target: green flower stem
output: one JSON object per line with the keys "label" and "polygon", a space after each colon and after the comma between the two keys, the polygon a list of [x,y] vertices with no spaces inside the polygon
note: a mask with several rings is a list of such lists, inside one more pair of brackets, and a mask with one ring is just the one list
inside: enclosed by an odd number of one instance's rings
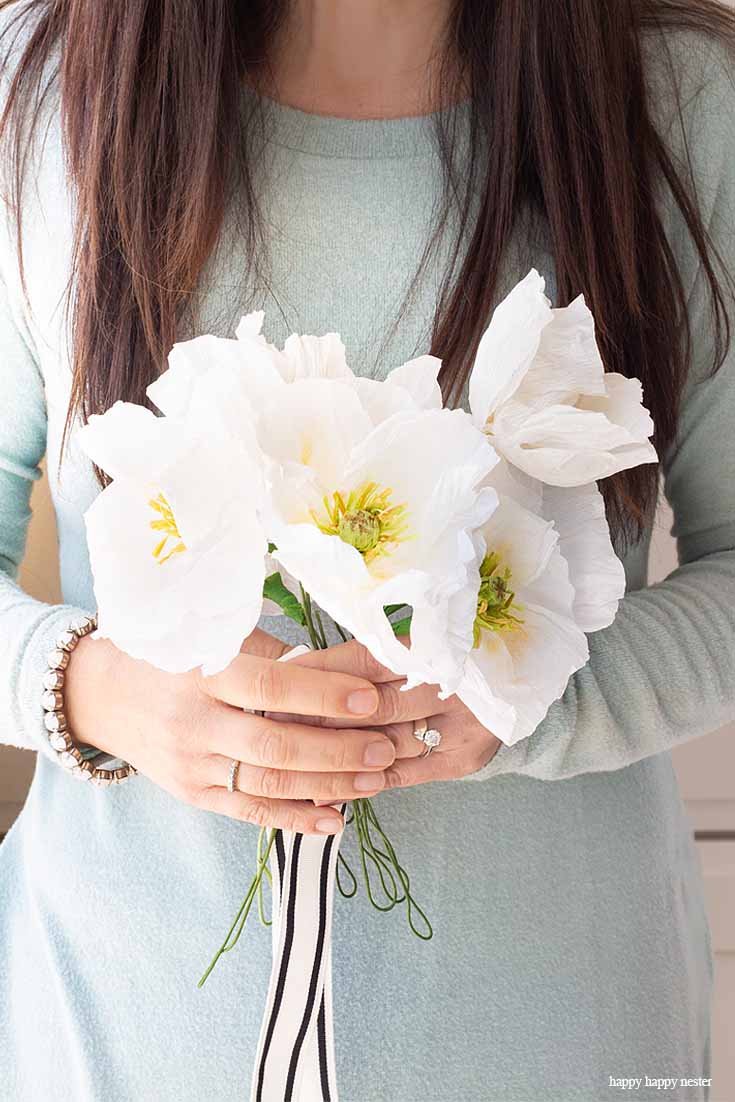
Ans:
{"label": "green flower stem", "polygon": [[[413,933],[423,940],[430,940],[433,936],[433,929],[428,918],[411,893],[408,874],[399,861],[392,844],[379,822],[373,805],[370,799],[361,799],[353,802],[353,806],[361,804],[360,815],[362,820],[360,833],[372,849],[373,854],[378,856],[380,865],[386,859],[401,884],[402,894],[395,897],[391,907],[380,907],[374,901],[368,888],[368,894],[374,906],[381,910],[388,910],[400,902],[406,901],[408,923]],[[384,849],[375,846],[372,840],[371,832],[373,828],[378,835]],[[423,930],[415,922],[413,915],[417,915]]]}
{"label": "green flower stem", "polygon": [[322,645],[321,649],[328,649],[328,643],[322,619],[319,608],[315,608],[314,610],[320,641]]}
{"label": "green flower stem", "polygon": [[[218,950],[205,972],[199,981],[197,987],[202,987],[223,954],[231,950],[237,943],[244,927],[254,899],[258,893],[261,882],[264,876],[270,876],[267,864],[277,831],[273,829],[269,834],[268,842],[264,852],[258,856],[257,869],[244,900],[234,920],[222,945]],[[237,927],[237,933],[230,944],[230,940]]]}
{"label": "green flower stem", "polygon": [[258,867],[263,866],[263,873],[258,882],[258,908],[259,920],[264,927],[270,927],[272,924],[272,919],[266,918],[263,895],[263,883],[266,878],[269,885],[272,889],[272,876],[266,860],[263,855],[263,844],[267,829],[265,827],[260,830],[258,837],[257,852],[257,859]]}
{"label": "green flower stem", "polygon": [[[336,880],[338,889],[344,898],[353,898],[357,893],[358,887],[357,880],[353,872],[341,851],[338,852],[336,871]],[[343,867],[346,871],[351,881],[351,889],[349,890],[344,887],[341,877],[341,870]]]}
{"label": "green flower stem", "polygon": [[302,603],[305,615],[307,629],[312,646],[315,650],[326,649],[321,644],[316,632],[313,616],[311,599],[308,593],[304,589],[303,585],[299,584],[302,597]]}

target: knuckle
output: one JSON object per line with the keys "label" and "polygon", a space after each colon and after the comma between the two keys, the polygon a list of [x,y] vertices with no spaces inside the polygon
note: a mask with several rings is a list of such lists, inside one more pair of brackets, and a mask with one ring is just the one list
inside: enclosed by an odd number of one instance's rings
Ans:
{"label": "knuckle", "polygon": [[388,684],[379,687],[380,700],[379,713],[382,725],[394,724],[400,721],[401,715],[402,703],[399,690]]}
{"label": "knuckle", "polygon": [[239,815],[237,817],[254,825],[262,827],[271,825],[271,813],[269,805],[264,799],[260,799],[256,797],[249,797],[242,802]]}
{"label": "knuckle", "polygon": [[350,755],[349,744],[347,739],[338,732],[330,739],[328,755],[328,759],[332,768],[337,772],[343,772],[348,764],[348,759]]}
{"label": "knuckle", "polygon": [[256,670],[251,676],[249,688],[253,706],[263,710],[280,711],[279,705],[283,698],[283,682],[280,669],[275,662],[267,662]]}
{"label": "knuckle", "polygon": [[283,798],[287,793],[288,784],[286,782],[285,774],[276,769],[270,768],[265,768],[259,771],[258,778],[258,786],[260,794],[268,798]]}
{"label": "knuckle", "polygon": [[339,704],[337,699],[337,695],[332,684],[329,682],[321,686],[319,692],[319,718],[326,726],[329,718],[342,714],[342,709]]}
{"label": "knuckle", "polygon": [[[345,791],[354,791],[354,784],[353,786],[354,775],[348,775],[333,774],[323,776],[323,786],[324,790],[320,797],[323,800],[333,802],[339,800]],[[382,787],[382,783],[376,779],[376,788]]]}
{"label": "knuckle", "polygon": [[288,831],[305,833],[309,831],[310,824],[307,816],[303,815],[301,816],[294,812],[289,811],[283,814],[281,829]]}
{"label": "knuckle", "polygon": [[405,768],[401,765],[397,763],[385,771],[385,787],[390,788],[403,787],[408,784],[408,780]]}
{"label": "knuckle", "polygon": [[355,667],[358,675],[368,680],[373,681],[381,678],[384,674],[384,667],[363,644],[355,643]]}
{"label": "knuckle", "polygon": [[256,742],[256,750],[259,762],[265,767],[275,768],[284,767],[289,763],[290,755],[288,741],[284,731],[279,727],[270,725]]}

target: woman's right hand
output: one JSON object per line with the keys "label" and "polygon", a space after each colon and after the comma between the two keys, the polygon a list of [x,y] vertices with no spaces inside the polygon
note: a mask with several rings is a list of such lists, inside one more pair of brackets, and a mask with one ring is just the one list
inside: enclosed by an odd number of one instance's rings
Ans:
{"label": "woman's right hand", "polygon": [[[335,833],[344,827],[343,819],[333,807],[313,805],[312,800],[339,802],[375,794],[384,787],[384,771],[396,758],[393,743],[382,731],[360,728],[335,729],[250,715],[242,709],[364,722],[379,707],[379,694],[371,682],[353,675],[308,669],[277,660],[289,647],[257,629],[244,643],[240,654],[220,673],[206,677],[198,669],[182,674],[168,674],[121,651],[111,641],[84,636],[71,654],[64,689],[67,719],[74,738],[130,762],[138,771],[182,801],[256,825],[310,833]],[[240,761],[237,792],[227,792],[227,779],[232,758]]]}

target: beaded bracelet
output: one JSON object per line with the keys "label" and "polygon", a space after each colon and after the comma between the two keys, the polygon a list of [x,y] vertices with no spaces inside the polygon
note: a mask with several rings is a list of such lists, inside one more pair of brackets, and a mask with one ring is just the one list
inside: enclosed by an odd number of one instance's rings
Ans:
{"label": "beaded bracelet", "polygon": [[63,687],[71,653],[81,638],[97,628],[97,616],[84,617],[72,625],[58,637],[55,648],[48,655],[48,670],[44,673],[42,704],[45,713],[44,724],[47,731],[50,745],[56,753],[59,763],[73,776],[101,787],[121,783],[138,771],[131,765],[126,763],[114,769],[100,767],[98,763],[102,759],[106,764],[120,759],[90,746],[76,743],[68,728],[64,707]]}

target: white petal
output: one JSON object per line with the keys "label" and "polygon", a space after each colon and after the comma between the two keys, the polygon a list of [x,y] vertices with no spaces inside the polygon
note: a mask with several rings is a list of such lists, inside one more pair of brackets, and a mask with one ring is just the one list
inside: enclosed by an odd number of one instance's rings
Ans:
{"label": "white petal", "polygon": [[602,397],[605,393],[605,370],[596,340],[594,318],[580,294],[569,306],[552,310],[552,321],[542,332],[536,356],[518,391],[517,399],[532,408],[559,403],[574,404],[581,395]]}
{"label": "white petal", "polygon": [[502,458],[493,469],[486,480],[487,484],[495,490],[499,497],[508,497],[531,512],[540,515],[542,511],[542,503],[544,487],[542,483],[526,474],[517,467]]}
{"label": "white petal", "polygon": [[104,617],[120,631],[127,632],[139,621],[136,633],[154,635],[160,632],[162,624],[175,626],[181,619],[185,610],[177,596],[178,584],[190,569],[183,553],[173,555],[168,562],[162,564],[154,558],[153,551],[161,536],[150,529],[150,522],[155,516],[144,495],[139,493],[137,487],[117,479],[99,493],[84,514],[95,596],[100,618]]}
{"label": "white petal", "polygon": [[[446,553],[445,537],[453,539],[458,529],[475,522],[475,506],[493,508],[492,498],[478,499],[480,485],[497,462],[497,455],[462,410],[437,410],[396,416],[379,426],[355,449],[348,472],[350,490],[369,481],[391,489],[393,502],[406,508],[410,536],[395,551],[396,569],[402,570],[411,565],[435,572],[436,557]],[[451,563],[441,569],[451,569]]]}
{"label": "white petal", "polygon": [[594,483],[587,486],[568,488],[544,487],[543,515],[553,521],[560,535],[560,550],[568,565],[570,580],[575,592],[573,610],[576,623],[585,632],[594,632],[610,624],[615,617],[620,599],[624,596],[626,583],[623,565],[613,549],[602,496]]}
{"label": "white petal", "polygon": [[[405,648],[396,640],[391,626],[383,611],[383,605],[393,603],[394,594],[372,578],[361,555],[352,547],[337,537],[325,535],[313,525],[293,525],[285,528],[278,534],[278,546],[272,557],[301,583],[316,604],[371,651],[378,661],[402,674],[406,665]],[[416,585],[408,577],[403,588],[409,601],[416,592]]]}
{"label": "white petal", "polygon": [[415,409],[440,409],[442,405],[442,395],[437,379],[442,361],[437,357],[430,355],[422,355],[392,370],[384,381],[390,386],[400,386],[410,394]]}
{"label": "white petal", "polygon": [[504,457],[529,475],[551,485],[564,486],[580,485],[606,477],[628,467],[653,460],[655,453],[649,443],[635,443],[626,428],[611,421],[604,412],[564,405],[553,405],[533,413],[519,403],[510,403],[503,408],[494,424],[493,444]]}
{"label": "white petal", "polygon": [[386,382],[368,378],[356,377],[353,384],[354,389],[358,396],[373,425],[376,426],[387,420],[396,413],[409,413],[415,410],[415,403],[409,391],[398,385],[386,385]]}
{"label": "white petal", "polygon": [[133,657],[147,662],[166,672],[174,674],[187,672],[200,666],[205,675],[217,674],[228,665],[239,653],[243,641],[255,627],[245,615],[239,620],[231,614],[220,617],[208,617],[204,620],[187,612],[176,630],[152,638],[140,637],[133,632],[125,635],[107,631],[106,621],[101,616],[99,636],[111,638],[118,647]]}
{"label": "white petal", "polygon": [[276,533],[277,547],[272,553],[273,560],[286,569],[333,619],[338,620],[343,611],[338,605],[340,601],[351,602],[350,594],[370,593],[375,586],[362,556],[356,549],[339,538],[325,534],[313,524],[286,524]]}
{"label": "white petal", "polygon": [[[542,608],[526,605],[523,612],[524,626],[516,631],[500,633],[485,632],[482,646],[473,650],[465,680],[456,693],[470,709],[479,721],[504,742],[510,745],[532,734],[547,712],[551,704],[562,695],[572,674],[586,663],[588,656],[586,637],[573,623]],[[506,712],[499,711],[498,701],[505,706]]]}
{"label": "white petal", "polygon": [[638,462],[651,462],[656,460],[656,454],[648,438],[653,435],[654,427],[650,414],[643,404],[643,389],[639,379],[629,379],[617,373],[606,373],[604,380],[604,392],[602,396],[585,398],[580,403],[582,408],[599,411],[628,434],[627,444],[640,446],[647,457]]}
{"label": "white petal", "polygon": [[269,456],[281,465],[294,464],[309,468],[314,474],[321,488],[320,494],[346,490],[345,475],[353,450],[374,428],[353,387],[331,379],[300,379],[286,387],[265,407],[259,426],[259,438]]}
{"label": "white petal", "polygon": [[440,684],[444,694],[449,695],[455,692],[461,682],[467,659],[473,647],[473,628],[477,607],[477,597],[479,586],[479,571],[476,562],[473,569],[468,571],[467,580],[464,586],[439,603],[420,603],[414,608],[410,634],[412,663],[424,682]]}
{"label": "white petal", "polygon": [[162,412],[178,419],[184,419],[192,415],[192,405],[200,382],[213,369],[225,365],[240,373],[244,366],[242,349],[238,342],[209,335],[203,335],[188,341],[175,343],[169,354],[167,369],[146,388],[147,395]]}
{"label": "white petal", "polygon": [[308,378],[353,379],[353,374],[346,362],[345,346],[337,333],[329,333],[323,336],[299,335],[293,334],[286,341],[284,347],[284,356],[287,366],[287,373],[285,377],[287,382]]}
{"label": "white petal", "polygon": [[499,407],[513,395],[529,369],[537,352],[543,331],[552,321],[551,305],[544,293],[544,280],[533,268],[527,275],[496,308],[490,323],[481,340],[469,382],[469,401],[475,423],[482,427]]}
{"label": "white petal", "polygon": [[[544,569],[527,585],[523,587],[517,595],[518,603],[524,608],[529,605],[538,606],[564,620],[574,624],[574,606],[575,592],[570,580],[568,564],[562,555],[557,544]],[[523,619],[523,611],[519,614]]]}
{"label": "white petal", "polygon": [[[516,710],[510,703],[494,693],[492,671],[488,677],[484,669],[480,668],[473,655],[467,661],[463,678],[456,692],[457,696],[469,709],[482,725],[504,743],[509,745],[515,740],[514,736],[517,722]],[[497,663],[502,668],[505,657],[510,660],[501,641],[497,642]]]}
{"label": "white petal", "polygon": [[243,316],[236,330],[237,339],[242,341],[255,340],[259,339],[264,340],[262,336],[262,329],[265,317],[265,313],[263,310],[255,311]]}
{"label": "white petal", "polygon": [[488,552],[499,555],[501,568],[508,566],[511,571],[511,587],[517,592],[530,584],[546,569],[558,543],[558,536],[552,523],[532,513],[509,498],[503,496],[498,507],[481,530]]}
{"label": "white petal", "polygon": [[93,461],[113,478],[129,478],[152,484],[163,465],[177,461],[178,457],[189,449],[191,435],[175,423],[159,417],[146,408],[132,403],[117,401],[102,415],[91,415],[87,424],[77,429],[76,438],[80,446]]}
{"label": "white petal", "polygon": [[192,550],[202,552],[218,540],[233,516],[246,534],[249,525],[257,532],[256,515],[263,505],[264,481],[262,468],[241,448],[226,446],[227,442],[206,436],[194,437],[188,450],[179,454],[176,462],[166,464],[157,480],[157,492],[163,493],[172,509],[182,538]]}

